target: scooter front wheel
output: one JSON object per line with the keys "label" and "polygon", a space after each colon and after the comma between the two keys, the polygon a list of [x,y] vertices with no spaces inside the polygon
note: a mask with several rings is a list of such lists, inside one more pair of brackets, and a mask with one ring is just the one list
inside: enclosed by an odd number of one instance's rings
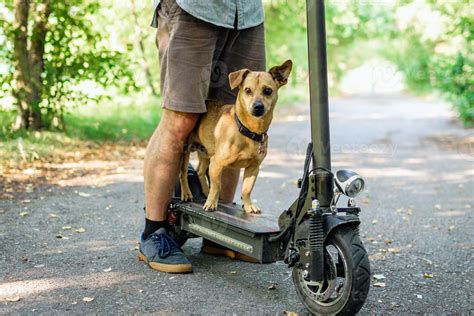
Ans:
{"label": "scooter front wheel", "polygon": [[307,309],[314,314],[323,315],[352,315],[357,313],[362,307],[368,295],[370,284],[370,265],[367,253],[359,237],[354,230],[348,227],[341,227],[334,230],[326,239],[325,246],[325,282],[317,283],[309,281],[309,271],[303,267],[295,267],[292,274],[295,287],[298,295]]}

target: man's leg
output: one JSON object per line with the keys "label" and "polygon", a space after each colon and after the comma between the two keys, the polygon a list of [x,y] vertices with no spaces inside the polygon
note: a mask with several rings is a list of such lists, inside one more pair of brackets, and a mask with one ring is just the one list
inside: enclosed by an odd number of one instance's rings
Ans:
{"label": "man's leg", "polygon": [[161,1],[157,14],[157,21],[158,27],[156,40],[159,51],[161,70],[160,84],[164,108],[161,120],[148,145],[145,158],[144,177],[146,211],[145,230],[141,237],[139,258],[147,262],[150,267],[165,272],[192,272],[192,266],[181,249],[167,232],[167,213],[170,200],[178,175],[184,145],[198,118],[198,113],[206,112],[205,100],[209,87],[212,60],[219,31],[218,27],[200,20],[190,15],[180,8],[174,0]]}
{"label": "man's leg", "polygon": [[139,259],[146,262],[152,268],[163,272],[178,273],[192,272],[192,265],[179,247],[167,232],[167,215],[169,203],[175,186],[184,145],[198,118],[198,114],[179,112],[163,109],[161,120],[150,140],[145,154],[144,177],[146,211],[145,230],[140,239]]}
{"label": "man's leg", "polygon": [[198,114],[178,112],[163,109],[163,114],[160,122],[150,140],[145,154],[144,177],[146,214],[146,218],[153,221],[161,221],[166,220],[169,203],[174,190],[184,145],[198,118]]}
{"label": "man's leg", "polygon": [[220,195],[220,200],[224,203],[232,203],[234,200],[236,190],[238,183],[240,173],[240,169],[226,168],[223,172],[221,178],[221,187],[222,187]]}

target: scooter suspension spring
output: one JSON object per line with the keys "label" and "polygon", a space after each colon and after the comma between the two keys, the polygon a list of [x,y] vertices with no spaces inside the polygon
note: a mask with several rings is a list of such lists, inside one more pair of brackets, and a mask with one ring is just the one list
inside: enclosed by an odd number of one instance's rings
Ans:
{"label": "scooter suspension spring", "polygon": [[323,224],[322,220],[322,216],[321,212],[311,212],[309,222],[309,250],[311,251],[315,251],[319,249],[322,249],[324,240]]}
{"label": "scooter suspension spring", "polygon": [[310,276],[311,280],[316,281],[322,281],[324,277],[324,237],[322,212],[321,209],[314,209],[309,212],[309,250],[311,258],[310,272]]}

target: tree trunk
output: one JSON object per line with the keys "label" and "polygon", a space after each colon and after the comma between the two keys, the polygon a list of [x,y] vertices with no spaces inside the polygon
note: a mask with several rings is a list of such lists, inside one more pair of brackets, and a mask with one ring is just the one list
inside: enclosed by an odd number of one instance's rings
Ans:
{"label": "tree trunk", "polygon": [[[43,0],[41,4],[25,0],[14,0],[14,10],[15,14],[14,25],[14,50],[13,54],[15,62],[15,69],[14,76],[16,83],[16,90],[14,94],[17,101],[17,117],[14,125],[14,129],[32,129],[37,130],[43,127],[42,117],[40,105],[43,93],[42,74],[44,70],[44,54],[48,20],[50,13],[50,4],[49,0]],[[31,45],[28,51],[28,21],[30,17],[30,3],[33,3],[33,9],[35,21],[31,34]]]}
{"label": "tree trunk", "polygon": [[35,22],[31,37],[31,47],[29,52],[30,78],[31,88],[32,92],[30,96],[30,124],[35,130],[40,129],[43,125],[40,104],[42,100],[43,90],[42,74],[44,70],[44,61],[45,43],[47,31],[48,20],[50,13],[50,4],[49,0],[43,0],[42,2],[34,6],[33,10],[36,14]]}
{"label": "tree trunk", "polygon": [[29,67],[28,52],[27,44],[28,34],[29,1],[21,0],[14,0],[14,48],[13,55],[15,62],[15,67],[14,76],[16,83],[16,87],[15,96],[17,100],[17,117],[14,125],[14,129],[25,129],[29,128],[29,106],[28,102],[31,91]]}
{"label": "tree trunk", "polygon": [[137,42],[140,50],[141,56],[141,64],[145,74],[147,82],[150,88],[151,92],[154,96],[159,96],[155,88],[152,75],[147,61],[145,48],[144,41],[145,41],[143,33],[139,24],[139,19],[138,14],[136,9],[135,0],[131,0],[132,9],[132,13],[136,27],[137,31]]}

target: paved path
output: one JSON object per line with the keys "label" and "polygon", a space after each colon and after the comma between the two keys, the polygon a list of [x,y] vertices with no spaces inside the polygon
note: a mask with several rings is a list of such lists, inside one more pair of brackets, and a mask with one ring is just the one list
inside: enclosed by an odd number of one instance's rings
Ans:
{"label": "paved path", "polygon": [[[288,270],[284,264],[256,265],[200,254],[200,239],[191,240],[183,247],[193,262],[195,273],[188,275],[171,275],[154,272],[136,260],[136,240],[143,226],[141,164],[137,161],[108,180],[109,184],[102,186],[42,187],[20,195],[15,201],[0,201],[0,314],[42,314],[85,313],[114,314],[119,313],[276,315],[286,311],[305,312],[294,291]],[[368,301],[360,314],[469,313],[473,311],[473,195],[474,191],[472,147],[458,145],[457,140],[472,136],[472,131],[462,129],[454,123],[451,112],[443,105],[403,96],[382,96],[332,100],[331,106],[333,159],[333,168],[354,168],[367,179],[367,190],[358,200],[363,207],[361,235],[370,253],[373,274],[383,274],[385,287],[372,287]],[[305,147],[309,139],[308,112],[297,107],[280,115],[270,131],[271,148],[256,186],[254,197],[267,214],[277,215],[279,211],[290,204],[296,196],[295,180],[300,176]],[[439,146],[440,140],[451,140],[449,148]],[[88,178],[87,182],[101,183],[100,179]],[[84,302],[83,297],[95,298],[90,302]],[[270,284],[276,284],[276,289],[270,290]]]}

